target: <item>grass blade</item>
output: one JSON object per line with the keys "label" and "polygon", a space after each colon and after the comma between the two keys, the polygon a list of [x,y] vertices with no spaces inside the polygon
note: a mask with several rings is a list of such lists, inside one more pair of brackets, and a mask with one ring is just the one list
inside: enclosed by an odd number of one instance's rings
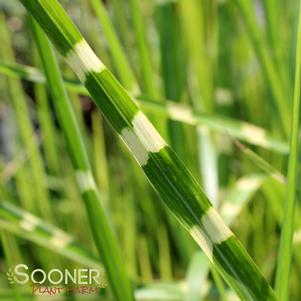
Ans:
{"label": "grass blade", "polygon": [[285,176],[278,170],[275,168],[265,160],[254,152],[249,148],[237,141],[235,141],[236,144],[244,155],[256,166],[266,173],[266,174],[271,176],[272,177],[280,183],[285,184],[286,180]]}
{"label": "grass blade", "polygon": [[293,105],[293,115],[291,131],[290,153],[289,157],[287,177],[286,198],[284,213],[282,224],[277,269],[275,287],[280,299],[284,301],[289,300],[289,285],[291,265],[293,235],[295,220],[295,209],[297,198],[297,191],[298,181],[297,177],[298,171],[298,140],[300,116],[300,103],[301,59],[301,6],[299,1],[299,16],[298,33],[296,47],[295,74],[294,94]]}
{"label": "grass blade", "polygon": [[206,280],[208,276],[208,272],[209,270],[210,264],[207,258],[203,252],[197,251],[193,256],[189,265],[187,273],[186,278],[188,288],[184,301],[198,301],[203,299],[206,295],[208,291],[208,287],[206,287]]}
{"label": "grass blade", "polygon": [[242,210],[246,204],[252,197],[260,187],[261,187],[267,176],[262,174],[250,174],[252,175],[245,176],[240,178],[229,191],[226,197],[226,201],[222,203],[220,210],[221,215],[226,223],[226,224],[230,224],[235,220]]}
{"label": "grass blade", "polygon": [[290,104],[289,102],[285,101],[286,95],[284,90],[282,81],[278,71],[272,59],[268,48],[266,44],[263,36],[259,28],[253,12],[253,2],[249,0],[236,0],[235,2],[239,9],[248,30],[251,41],[258,59],[271,90],[277,109],[281,122],[282,129],[284,130],[284,134],[288,137],[289,136]]}
{"label": "grass blade", "polygon": [[85,249],[70,235],[58,228],[46,223],[41,219],[7,202],[3,201],[0,204],[0,227],[5,229],[10,232],[60,254],[85,266],[86,265],[90,267],[99,267],[103,272],[103,267],[99,262],[89,251]]}
{"label": "grass blade", "polygon": [[128,60],[125,55],[120,42],[108,15],[105,7],[102,1],[96,0],[90,0],[91,5],[103,29],[108,42],[113,59],[120,78],[122,84],[130,91],[137,94],[138,87],[134,76],[129,65]]}
{"label": "grass blade", "polygon": [[140,65],[141,71],[141,75],[143,80],[142,87],[142,91],[152,96],[156,96],[156,90],[154,84],[153,75],[153,71],[150,53],[145,33],[143,19],[142,15],[140,11],[140,1],[136,0],[129,0],[129,4],[133,22],[134,31],[136,36],[139,52]]}
{"label": "grass blade", "polygon": [[[179,19],[175,4],[171,2],[164,3],[158,3],[156,7],[156,17],[160,40],[161,74],[163,81],[165,98],[177,102],[181,101],[184,85],[184,77],[183,70],[184,72],[183,51],[182,39],[179,33],[181,28],[180,27]],[[183,162],[188,163],[187,156],[187,149],[188,151],[186,134],[183,125],[173,120],[169,120],[167,125],[168,129],[168,135],[171,145],[175,151],[183,161]]]}
{"label": "grass blade", "polygon": [[[213,49],[214,39],[216,30],[211,27],[215,22],[214,12],[210,17],[211,25],[204,16],[204,12],[209,6],[216,7],[216,0],[209,3],[192,0],[188,2],[183,0],[179,2],[179,8],[182,19],[182,26],[185,31],[186,44],[190,59],[188,65],[193,75],[189,78],[188,85],[190,85],[192,90],[192,101],[194,110],[208,113],[212,112],[215,105],[214,100],[214,86],[213,73],[214,59],[213,51],[208,54],[207,48]],[[218,204],[218,192],[219,180],[217,172],[218,170],[218,155],[215,140],[214,133],[204,128],[197,127],[198,151],[199,163],[199,168],[204,186],[204,190],[210,198],[216,208]],[[206,31],[214,29],[206,38]]]}

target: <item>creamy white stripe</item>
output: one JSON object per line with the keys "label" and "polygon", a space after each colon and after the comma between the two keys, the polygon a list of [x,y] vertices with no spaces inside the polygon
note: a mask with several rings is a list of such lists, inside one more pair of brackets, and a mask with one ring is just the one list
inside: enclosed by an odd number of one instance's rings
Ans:
{"label": "creamy white stripe", "polygon": [[241,130],[249,139],[252,143],[267,147],[269,146],[269,143],[267,139],[266,132],[262,129],[256,126],[247,124],[243,124],[241,128]]}
{"label": "creamy white stripe", "polygon": [[213,261],[213,247],[211,242],[207,235],[197,226],[193,226],[190,231],[190,234],[202,249],[211,261]]}
{"label": "creamy white stripe", "polygon": [[244,191],[252,191],[258,189],[258,187],[262,184],[263,178],[261,177],[245,177],[240,179],[239,179],[237,183],[237,188]]}
{"label": "creamy white stripe", "polygon": [[96,55],[86,41],[83,39],[75,45],[73,49],[67,54],[66,58],[68,63],[77,75],[82,82],[85,82],[86,78],[86,74],[90,72],[100,72],[106,68],[104,65]]}
{"label": "creamy white stripe", "polygon": [[241,205],[239,204],[234,203],[226,200],[223,204],[220,211],[222,216],[227,223],[229,223],[226,221],[230,220],[238,214],[241,208]]}
{"label": "creamy white stripe", "polygon": [[293,241],[294,244],[299,244],[301,241],[301,229],[299,229],[294,232]]}
{"label": "creamy white stripe", "polygon": [[226,226],[217,212],[214,208],[210,208],[206,213],[204,213],[201,219],[202,226],[204,230],[207,234],[212,242],[217,244],[221,243],[233,235],[233,234],[227,226]]}
{"label": "creamy white stripe", "polygon": [[124,128],[121,132],[121,137],[126,143],[129,148],[133,153],[138,162],[142,166],[147,163],[149,157],[149,153],[155,153],[159,151],[166,146],[166,142],[162,139],[160,135],[147,118],[140,110],[135,116],[132,121],[133,129],[129,128]]}
{"label": "creamy white stripe", "polygon": [[139,113],[137,113],[132,121],[133,129],[135,133],[147,151],[152,152],[158,152],[167,145],[166,144],[166,143],[151,123],[144,114],[140,111],[137,112]]}
{"label": "creamy white stripe", "polygon": [[29,213],[25,213],[23,216],[22,220],[20,221],[19,226],[23,229],[30,232],[31,230],[32,232],[39,223],[40,223],[38,218]]}
{"label": "creamy white stripe", "polygon": [[233,95],[229,89],[221,88],[222,87],[215,89],[215,93],[216,103],[220,105],[228,106],[232,104],[234,99]]}
{"label": "creamy white stripe", "polygon": [[81,193],[83,193],[89,190],[93,190],[96,189],[96,185],[93,176],[89,170],[83,171],[85,170],[77,170],[76,172],[76,176],[77,182],[79,186]]}
{"label": "creamy white stripe", "polygon": [[52,238],[50,240],[50,244],[54,245],[56,247],[61,249],[64,248],[73,240],[71,236],[62,231],[57,229],[53,234]]}
{"label": "creamy white stripe", "polygon": [[175,3],[178,1],[176,0],[156,0],[156,4],[159,5],[165,5],[171,3]]}
{"label": "creamy white stripe", "polygon": [[173,119],[180,121],[185,122],[192,125],[198,124],[196,119],[193,115],[192,109],[191,108],[169,102],[167,105],[167,109],[170,117]]}
{"label": "creamy white stripe", "polygon": [[134,132],[129,128],[124,128],[121,133],[121,137],[132,152],[134,155],[136,159],[141,166],[145,165],[147,162],[149,157],[148,153],[143,145]]}

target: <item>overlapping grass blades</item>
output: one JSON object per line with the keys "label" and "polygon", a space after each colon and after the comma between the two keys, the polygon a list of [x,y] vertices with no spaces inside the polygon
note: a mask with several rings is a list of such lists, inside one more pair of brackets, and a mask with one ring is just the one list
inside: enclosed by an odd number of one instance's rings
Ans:
{"label": "overlapping grass blades", "polygon": [[281,127],[286,137],[290,136],[289,135],[289,131],[290,109],[291,105],[290,101],[284,101],[290,98],[290,91],[287,91],[286,86],[285,80],[289,80],[287,77],[283,79],[280,72],[272,58],[272,56],[265,39],[257,23],[255,16],[253,2],[249,0],[235,0],[235,3],[238,7],[241,13],[241,15],[249,33],[248,37],[250,37],[255,52],[264,74],[266,78],[275,102],[277,113],[281,122]]}
{"label": "overlapping grass blades", "polygon": [[1,216],[0,224],[1,228],[6,229],[7,231],[15,234],[62,255],[78,263],[91,267],[98,268],[103,272],[103,266],[89,251],[85,249],[70,235],[58,228],[50,224],[46,223],[41,219],[17,207],[10,203],[1,200],[0,205],[0,218]]}
{"label": "overlapping grass blades", "polygon": [[112,25],[108,14],[107,13],[103,3],[100,1],[94,0],[90,0],[91,5],[98,19],[101,24],[104,31],[107,39],[111,47],[110,48],[114,62],[122,83],[128,90],[134,93],[139,89],[134,76],[131,71],[130,66],[119,41],[116,33]]}
{"label": "overlapping grass blades", "polygon": [[[26,153],[30,154],[29,159],[29,165],[30,167],[26,173],[22,172],[19,176],[18,180],[20,185],[18,187],[27,191],[23,194],[25,203],[33,210],[40,213],[43,217],[53,221],[54,219],[51,204],[48,202],[49,196],[46,186],[45,172],[45,168],[41,154],[39,150],[39,145],[38,138],[33,125],[29,116],[29,110],[20,80],[18,79],[8,78],[8,93],[12,103],[14,110],[20,137],[21,144],[24,148]],[[2,57],[11,62],[15,61],[7,26],[5,22],[3,14],[0,14],[0,35],[5,46],[1,48],[1,52],[0,53]],[[28,177],[30,177],[35,187],[35,192],[28,181]]]}
{"label": "overlapping grass blades", "polygon": [[[164,99],[158,100],[148,96],[138,95],[136,100],[145,112],[156,113],[164,117],[189,125],[196,126],[194,125],[204,126],[217,132],[228,135],[254,145],[257,145],[284,154],[288,153],[289,149],[289,145],[282,139],[277,138],[263,128],[247,122],[226,116],[213,113],[208,113],[194,112],[190,105],[179,104],[174,101]],[[0,72],[8,76],[20,78],[37,83],[45,83],[45,76],[39,69],[29,66],[25,66],[18,64],[12,64],[0,61]],[[89,95],[89,94],[85,87],[81,84],[79,82],[65,79],[64,82],[65,88],[69,91],[79,93],[83,95]]]}
{"label": "overlapping grass blades", "polygon": [[205,251],[207,255],[217,266],[227,281],[243,300],[277,300],[276,296],[252,260],[237,239],[221,219],[189,172],[153,127],[129,95],[95,55],[57,1],[53,0],[20,0],[46,32],[77,74],[88,90],[96,103],[111,124],[130,148],[150,181],[165,203],[172,211],[178,219]]}
{"label": "overlapping grass blades", "polygon": [[130,283],[127,277],[123,261],[119,247],[102,203],[90,165],[85,147],[72,109],[66,93],[64,89],[58,65],[51,45],[47,38],[40,28],[38,24],[33,21],[34,36],[37,44],[50,90],[55,110],[59,121],[65,136],[80,191],[84,200],[90,223],[94,236],[94,240],[105,265],[109,281],[116,300],[124,300],[129,301],[133,300],[133,295]]}

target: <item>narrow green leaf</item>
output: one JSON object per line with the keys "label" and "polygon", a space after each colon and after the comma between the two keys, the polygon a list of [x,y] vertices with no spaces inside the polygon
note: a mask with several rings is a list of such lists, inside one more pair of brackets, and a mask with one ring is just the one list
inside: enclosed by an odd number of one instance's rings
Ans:
{"label": "narrow green leaf", "polygon": [[280,246],[278,258],[275,287],[281,301],[290,300],[289,293],[290,274],[291,268],[293,235],[295,222],[295,210],[297,199],[297,188],[299,183],[297,175],[298,173],[298,152],[299,148],[298,143],[298,139],[300,123],[300,103],[301,59],[301,5],[299,0],[299,14],[298,33],[296,45],[295,76],[293,107],[293,116],[291,130],[290,152],[288,166],[287,176],[286,199],[282,224],[280,242]]}
{"label": "narrow green leaf", "polygon": [[15,234],[24,239],[24,238],[35,243],[53,251],[63,256],[88,267],[96,267],[100,269],[102,273],[104,272],[102,264],[92,255],[92,253],[82,247],[73,237],[62,230],[50,224],[46,223],[41,219],[34,215],[17,207],[10,203],[1,200],[0,205],[0,228],[6,229],[7,231]]}

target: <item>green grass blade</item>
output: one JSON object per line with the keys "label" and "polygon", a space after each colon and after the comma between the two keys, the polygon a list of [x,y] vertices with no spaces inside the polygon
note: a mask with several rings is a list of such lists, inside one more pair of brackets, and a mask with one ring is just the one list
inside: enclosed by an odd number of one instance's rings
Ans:
{"label": "green grass blade", "polygon": [[285,184],[286,180],[285,176],[278,170],[275,168],[260,156],[254,152],[249,148],[237,141],[235,141],[239,148],[246,157],[255,165],[263,171],[268,175],[269,175],[275,179],[280,183]]}
{"label": "green grass blade", "polygon": [[[34,91],[38,106],[37,107],[37,113],[42,134],[43,139],[42,140],[43,150],[45,154],[45,158],[47,163],[47,166],[51,174],[57,175],[60,169],[59,167],[59,163],[57,149],[58,144],[55,126],[52,121],[51,109],[48,102],[48,97],[46,89],[44,85],[37,82],[34,86]],[[37,53],[35,50],[34,57],[38,64]]]}
{"label": "green grass blade", "polygon": [[227,192],[226,200],[221,204],[220,213],[224,220],[226,224],[230,224],[235,221],[237,217],[247,203],[261,186],[262,186],[267,176],[262,174],[251,174],[238,179],[228,193]]}
{"label": "green grass blade", "polygon": [[[38,138],[33,125],[29,109],[27,100],[23,91],[21,83],[19,79],[8,79],[7,85],[8,83],[9,98],[14,109],[20,140],[28,155],[29,153],[29,164],[30,168],[27,173],[28,181],[30,178],[32,185],[28,189],[30,192],[32,207],[42,215],[45,218],[49,221],[54,221],[54,218],[51,205],[48,201],[49,197],[49,192],[47,189],[45,174],[45,168],[42,156],[39,147]],[[15,58],[13,52],[7,25],[2,14],[0,16],[0,35],[3,41],[4,46],[0,48],[0,52],[5,59],[14,63]]]}
{"label": "green grass blade", "polygon": [[36,68],[28,66],[18,64],[14,64],[11,62],[9,63],[2,60],[0,60],[0,72],[5,75],[23,79],[37,83],[45,83],[45,78],[42,72]]}
{"label": "green grass blade", "polygon": [[171,256],[168,233],[166,227],[162,226],[164,225],[159,225],[158,230],[158,239],[159,257],[160,277],[162,280],[169,281],[172,279],[172,271]]}
{"label": "green grass blade", "polygon": [[281,15],[282,5],[281,1],[269,0],[264,0],[263,3],[264,8],[267,21],[267,31],[272,53],[273,53],[275,62],[280,73],[281,79],[283,83],[285,88],[288,89],[292,87],[286,87],[291,84],[291,75],[288,71],[287,65],[285,59],[286,59],[285,50],[285,43],[279,43],[282,33],[278,29],[279,23],[282,27],[281,19]]}
{"label": "green grass blade", "polygon": [[235,2],[239,9],[248,30],[249,35],[256,54],[265,76],[270,87],[271,92],[273,96],[277,110],[277,112],[280,118],[282,128],[285,134],[287,138],[289,135],[290,107],[291,103],[286,101],[285,102],[286,96],[282,81],[278,71],[271,57],[270,53],[263,36],[258,26],[252,6],[253,2],[249,0],[236,0]]}
{"label": "green grass blade", "polygon": [[297,188],[299,183],[297,178],[298,170],[298,148],[299,150],[298,142],[298,138],[300,122],[300,103],[301,59],[301,6],[299,1],[299,16],[298,33],[296,47],[295,74],[294,94],[293,105],[293,114],[291,132],[290,153],[289,157],[287,177],[286,198],[284,213],[282,224],[277,269],[275,287],[280,299],[284,301],[289,300],[289,286],[292,255],[292,247],[293,235],[295,220],[295,210],[297,198]]}
{"label": "green grass blade", "polygon": [[186,277],[187,285],[188,286],[186,295],[184,301],[196,301],[203,300],[209,290],[206,286],[206,280],[208,276],[208,272],[210,267],[210,264],[206,256],[203,252],[197,251],[193,256],[190,262]]}
{"label": "green grass blade", "polygon": [[92,114],[93,141],[94,154],[94,160],[93,160],[95,168],[95,173],[99,189],[104,203],[106,208],[108,208],[108,204],[110,195],[110,183],[109,185],[110,180],[108,172],[108,164],[106,155],[105,150],[105,141],[103,125],[103,121],[100,113],[95,111]]}
{"label": "green grass blade", "polygon": [[149,48],[146,37],[144,25],[143,18],[142,14],[140,10],[140,1],[136,0],[129,0],[129,5],[133,23],[134,31],[138,45],[141,75],[143,80],[142,87],[142,91],[154,97],[157,93],[154,84],[153,74],[153,70],[150,53]]}
{"label": "green grass blade", "polygon": [[80,34],[58,2],[54,0],[20,0],[34,17],[49,36],[89,91],[95,102],[108,120],[130,149],[146,175],[165,203],[203,249],[214,264],[216,264],[227,281],[243,300],[277,300],[273,291],[243,247],[231,231],[224,223],[209,201],[196,181],[175,154],[161,137],[130,96],[98,58]]}
{"label": "green grass blade", "polygon": [[[207,48],[213,49],[212,45],[216,33],[211,32],[208,38],[205,31],[214,24],[214,12],[211,16],[211,25],[204,16],[204,12],[208,7],[209,3],[201,1],[192,0],[188,2],[183,0],[178,4],[186,41],[186,45],[190,60],[189,59],[188,65],[193,75],[189,77],[188,84],[191,88],[191,97],[194,110],[208,113],[212,112],[215,105],[214,100],[214,82],[213,73],[214,59],[213,55],[214,51],[207,53]],[[213,132],[203,128],[198,127],[197,130],[199,166],[205,191],[210,198],[215,207],[218,205],[218,188],[219,184],[218,171],[218,155]],[[216,1],[211,1],[210,5],[214,6]]]}
{"label": "green grass blade", "polygon": [[138,254],[137,254],[140,267],[141,267],[141,272],[140,270],[141,276],[141,281],[144,283],[151,282],[153,278],[151,265],[149,253],[149,249],[147,244],[147,240],[144,236],[140,236],[138,239]]}
{"label": "green grass blade", "polygon": [[222,279],[218,273],[218,272],[214,266],[212,266],[211,269],[211,274],[218,292],[219,296],[221,301],[228,301],[227,294],[226,292],[225,285]]}
{"label": "green grass blade", "polygon": [[137,93],[139,89],[134,76],[129,65],[128,60],[125,55],[121,44],[115,31],[105,7],[102,1],[96,0],[90,0],[91,5],[104,31],[106,37],[108,41],[110,51],[118,73],[121,82],[129,91],[133,93]]}
{"label": "green grass blade", "polygon": [[[2,231],[1,234],[1,239],[4,255],[5,253],[6,265],[9,267],[13,266],[14,261],[18,258],[15,257],[19,257],[18,259],[20,259],[19,254],[19,250],[15,239],[7,232],[9,231]],[[21,301],[20,290],[20,289],[16,283],[14,283],[11,290],[14,297],[14,300],[19,301]]]}
{"label": "green grass blade", "polygon": [[[179,19],[175,4],[171,2],[167,2],[165,3],[158,3],[156,7],[156,11],[157,27],[159,32],[160,44],[161,70],[161,74],[163,81],[165,98],[177,102],[181,101],[184,85],[184,73],[183,50],[182,39],[179,33],[181,28],[180,27]],[[175,151],[183,161],[183,162],[188,163],[187,156],[188,152],[187,141],[183,125],[179,124],[179,122],[172,120],[168,120],[168,135],[171,145]]]}
{"label": "green grass blade", "polygon": [[15,206],[8,202],[2,201],[0,204],[0,228],[6,229],[8,231],[53,251],[61,255],[85,266],[92,267],[99,267],[104,273],[102,264],[87,250],[82,247],[74,238],[65,232],[58,228],[46,223],[41,219]]}
{"label": "green grass blade", "polygon": [[33,21],[34,35],[42,61],[52,97],[53,104],[65,136],[80,190],[85,203],[94,237],[95,243],[103,260],[108,276],[109,281],[116,299],[120,301],[131,301],[133,298],[130,283],[127,277],[123,261],[116,237],[111,228],[111,226],[102,204],[98,190],[96,186],[86,151],[68,98],[64,89],[62,80],[57,62],[52,48],[47,38],[40,28],[38,24]]}
{"label": "green grass blade", "polygon": [[[175,121],[190,125],[196,125],[205,126],[219,133],[223,133],[251,144],[256,145],[285,154],[289,152],[289,144],[282,140],[283,139],[276,138],[266,130],[253,124],[229,117],[212,113],[208,113],[194,112],[190,106],[181,104],[167,100],[155,100],[151,97],[145,96],[137,96],[136,100],[145,112],[156,113]],[[39,76],[38,79],[41,83],[45,83],[45,78],[43,73],[39,70],[33,67],[19,65],[0,62],[0,72],[8,76],[16,76],[30,81],[37,82],[27,75],[27,68],[35,75]],[[65,79],[64,83],[65,87],[69,91],[75,92],[84,95],[89,95],[87,89],[77,81],[74,81]]]}

